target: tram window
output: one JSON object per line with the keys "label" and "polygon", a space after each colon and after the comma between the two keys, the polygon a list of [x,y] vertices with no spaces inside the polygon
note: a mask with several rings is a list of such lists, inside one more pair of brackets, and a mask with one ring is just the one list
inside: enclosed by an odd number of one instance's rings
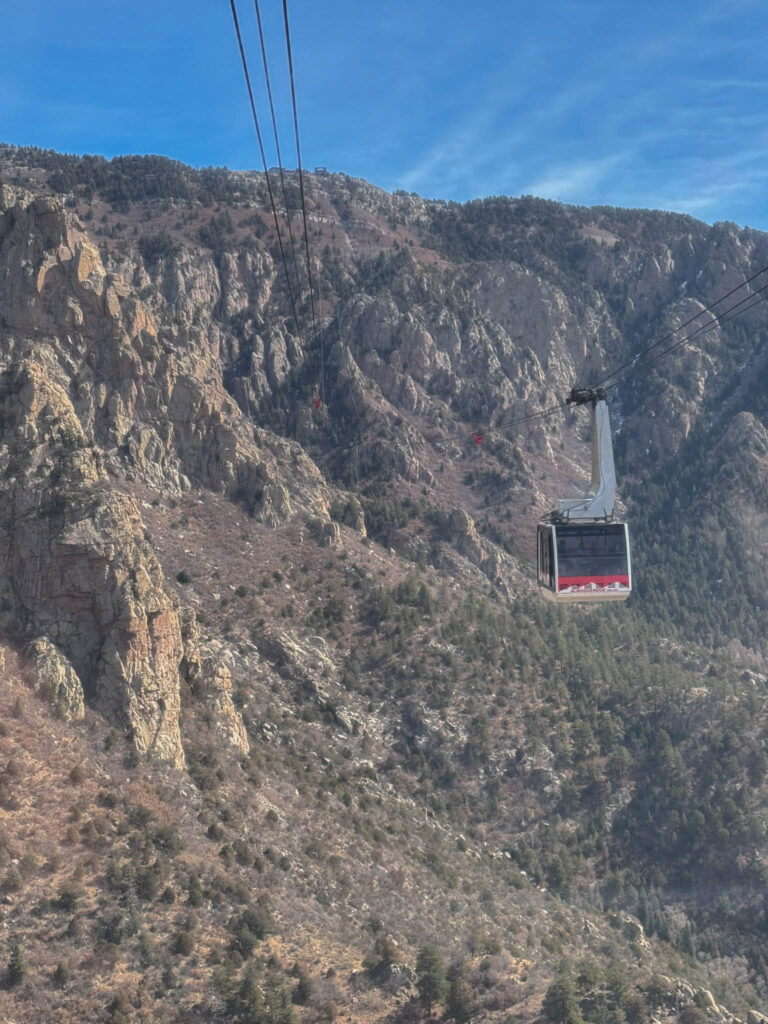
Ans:
{"label": "tram window", "polygon": [[557,527],[558,566],[560,577],[621,575],[627,573],[627,557],[624,527],[620,524],[597,526],[569,526]]}
{"label": "tram window", "polygon": [[542,583],[545,570],[544,555],[543,530],[539,529],[537,538],[538,544],[538,559],[537,568],[538,582]]}
{"label": "tram window", "polygon": [[538,528],[538,580],[541,585],[547,585],[550,573],[550,567],[549,550],[547,542],[549,531],[542,527]]}
{"label": "tram window", "polygon": [[548,578],[547,582],[550,587],[554,588],[555,584],[555,563],[553,539],[551,531],[547,531],[547,558]]}

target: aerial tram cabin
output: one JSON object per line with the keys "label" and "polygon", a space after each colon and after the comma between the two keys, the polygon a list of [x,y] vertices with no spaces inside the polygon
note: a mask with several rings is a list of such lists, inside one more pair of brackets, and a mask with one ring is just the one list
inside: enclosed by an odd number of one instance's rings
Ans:
{"label": "aerial tram cabin", "polygon": [[631,564],[628,526],[614,519],[615,473],[610,425],[604,389],[573,389],[568,402],[575,404],[592,404],[592,477],[589,493],[581,498],[560,500],[558,507],[541,520],[537,529],[537,578],[547,597],[557,603],[623,601],[631,594]]}

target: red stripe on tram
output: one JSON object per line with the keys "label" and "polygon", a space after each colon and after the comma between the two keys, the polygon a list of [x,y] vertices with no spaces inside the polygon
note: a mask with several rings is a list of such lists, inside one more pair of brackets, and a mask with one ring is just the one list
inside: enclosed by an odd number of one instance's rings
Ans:
{"label": "red stripe on tram", "polygon": [[617,583],[629,588],[629,579],[628,575],[612,575],[608,576],[589,576],[559,577],[558,582],[558,590],[567,589],[571,587],[583,587],[591,584],[603,588]]}

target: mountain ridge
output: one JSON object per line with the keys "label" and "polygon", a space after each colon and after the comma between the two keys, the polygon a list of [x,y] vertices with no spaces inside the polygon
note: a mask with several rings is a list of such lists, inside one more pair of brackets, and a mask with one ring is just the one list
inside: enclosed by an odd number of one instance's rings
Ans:
{"label": "mountain ridge", "polygon": [[[587,1019],[756,1019],[768,993],[764,958],[767,689],[761,595],[768,553],[762,541],[766,412],[759,385],[768,321],[760,305],[623,385],[616,394],[617,461],[633,533],[638,593],[625,611],[563,612],[539,601],[532,574],[533,522],[562,492],[584,484],[588,450],[584,421],[572,413],[512,430],[504,424],[557,402],[572,383],[605,373],[748,277],[768,249],[761,233],[676,215],[568,208],[532,198],[449,205],[385,193],[342,175],[307,176],[319,324],[315,341],[303,286],[296,325],[266,212],[262,176],[190,170],[149,157],[101,162],[0,147],[0,328],[5,591],[6,713],[4,803],[7,920],[29,960],[27,989],[9,989],[16,1021],[79,1012],[82,1019],[201,1020],[220,1010],[245,1021],[259,990],[266,1020],[290,1011],[291,960],[312,977],[316,996],[290,1012],[310,1021],[341,1012],[374,1021],[415,1015],[414,952],[440,934],[445,958],[460,959],[481,1020],[534,1020],[565,959]],[[68,799],[59,779],[27,764],[25,720],[47,730],[45,705],[29,705],[27,687],[58,698],[87,762],[120,782],[88,790],[66,844],[78,881],[13,808],[20,773],[48,777],[39,791]],[[88,996],[94,964],[63,934],[71,979],[60,989],[46,980],[56,966],[40,937],[66,886],[85,881],[71,913],[107,980]],[[121,790],[138,785],[148,817]],[[185,847],[161,830],[169,817]],[[691,565],[708,590],[691,585]]]}

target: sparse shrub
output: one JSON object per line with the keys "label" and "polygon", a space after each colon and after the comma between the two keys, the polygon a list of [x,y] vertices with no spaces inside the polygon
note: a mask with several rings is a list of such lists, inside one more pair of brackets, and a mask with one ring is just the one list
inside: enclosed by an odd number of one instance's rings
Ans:
{"label": "sparse shrub", "polygon": [[192,577],[187,570],[181,570],[176,574],[176,578],[177,582],[183,585],[188,584],[192,582]]}
{"label": "sparse shrub", "polygon": [[59,853],[53,853],[48,858],[45,864],[45,871],[50,874],[56,874],[61,868],[63,862]]}
{"label": "sparse shrub", "polygon": [[91,848],[98,847],[101,837],[100,833],[94,821],[90,820],[80,828],[80,837],[83,844]]}
{"label": "sparse shrub", "polygon": [[679,1019],[681,1024],[706,1024],[707,1019],[707,1015],[704,1010],[693,1003],[690,1003],[681,1010]]}
{"label": "sparse shrub", "polygon": [[271,914],[266,904],[261,904],[245,911],[230,923],[230,929],[233,934],[231,948],[245,958],[250,957],[257,943],[261,941],[272,932],[274,924]]}
{"label": "sparse shrub", "polygon": [[114,996],[107,1007],[109,1024],[129,1024],[131,1013],[133,1008],[129,996],[125,990],[120,990]]}
{"label": "sparse shrub", "polygon": [[65,883],[55,901],[55,908],[60,911],[68,913],[74,913],[83,894],[83,890],[78,886],[72,883]]}
{"label": "sparse shrub", "polygon": [[5,810],[11,811],[18,810],[20,805],[18,798],[12,790],[5,779],[0,779],[0,806]]}
{"label": "sparse shrub", "polygon": [[375,938],[373,949],[363,960],[363,968],[374,974],[383,971],[402,960],[402,955],[397,945],[392,938],[381,932]]}
{"label": "sparse shrub", "polygon": [[233,842],[232,847],[237,863],[243,866],[251,866],[253,858],[249,845],[242,839],[237,839]]}
{"label": "sparse shrub", "polygon": [[139,898],[145,901],[150,901],[154,899],[157,894],[158,884],[158,874],[156,866],[147,866],[137,870],[135,878],[135,886],[136,892]]}
{"label": "sparse shrub", "polygon": [[204,895],[200,878],[198,874],[194,874],[189,876],[188,889],[188,902],[190,906],[197,907],[203,904]]}
{"label": "sparse shrub", "polygon": [[183,850],[184,845],[182,840],[175,825],[164,825],[153,832],[152,841],[156,848],[173,857]]}
{"label": "sparse shrub", "polygon": [[52,976],[53,984],[60,989],[64,989],[70,983],[72,976],[72,971],[68,964],[63,962],[59,962],[54,971]]}
{"label": "sparse shrub", "polygon": [[23,886],[23,879],[17,865],[11,865],[2,884],[2,889],[6,892],[17,892],[21,890]]}
{"label": "sparse shrub", "polygon": [[304,848],[305,854],[313,860],[322,861],[325,857],[325,850],[321,842],[316,837],[312,837]]}
{"label": "sparse shrub", "polygon": [[190,776],[201,791],[210,791],[216,789],[224,778],[224,774],[220,766],[214,750],[210,748],[200,749],[188,749],[187,754]]}
{"label": "sparse shrub", "polygon": [[175,989],[179,983],[177,974],[174,968],[171,964],[166,964],[161,975],[161,983],[164,989],[168,991]]}
{"label": "sparse shrub", "polygon": [[105,880],[109,888],[118,891],[124,889],[126,872],[123,864],[117,857],[110,857],[107,862],[105,870]]}
{"label": "sparse shrub", "polygon": [[132,827],[143,829],[153,820],[154,816],[153,812],[148,808],[140,804],[131,810],[129,817],[129,821]]}
{"label": "sparse shrub", "polygon": [[156,944],[150,933],[146,931],[142,931],[139,936],[139,949],[142,962],[144,966],[150,965],[154,959],[156,951]]}
{"label": "sparse shrub", "polygon": [[69,773],[69,780],[74,785],[80,785],[86,780],[86,772],[82,765],[75,765]]}
{"label": "sparse shrub", "polygon": [[41,898],[32,913],[37,917],[44,917],[53,910],[53,902],[47,898]]}
{"label": "sparse shrub", "polygon": [[217,822],[213,822],[207,829],[207,834],[208,838],[214,841],[219,841],[224,838],[225,833],[223,828]]}
{"label": "sparse shrub", "polygon": [[191,954],[195,947],[195,939],[191,932],[186,930],[178,932],[173,943],[173,952],[182,956],[187,956]]}

